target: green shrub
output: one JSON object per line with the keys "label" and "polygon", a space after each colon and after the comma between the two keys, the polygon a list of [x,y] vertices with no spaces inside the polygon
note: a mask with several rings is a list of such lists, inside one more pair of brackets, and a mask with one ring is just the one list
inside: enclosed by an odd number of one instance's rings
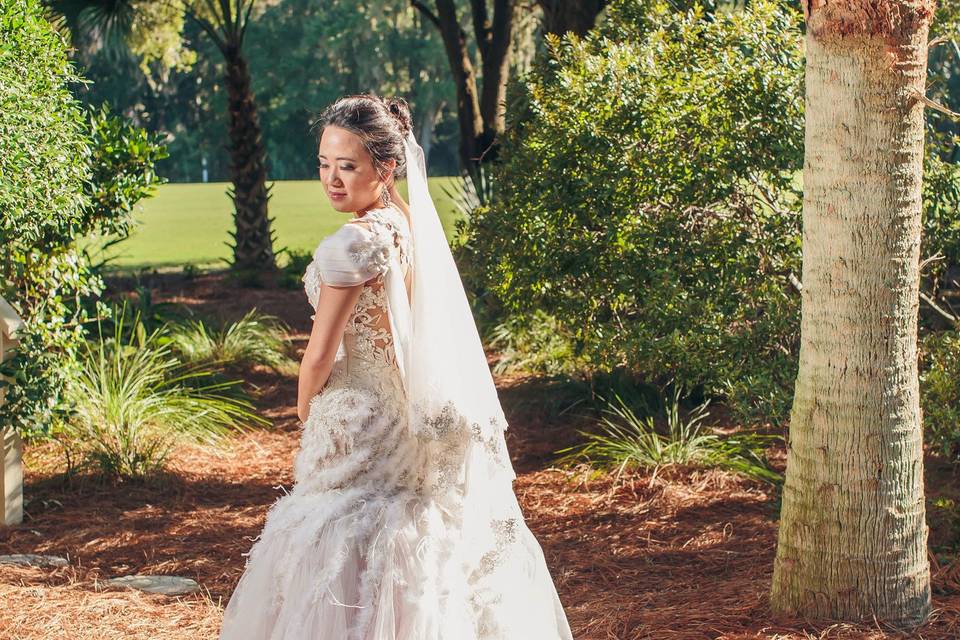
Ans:
{"label": "green shrub", "polygon": [[923,415],[925,441],[935,450],[954,462],[960,462],[960,332],[952,330],[927,334],[920,340],[920,399]]}
{"label": "green shrub", "polygon": [[104,475],[117,478],[141,477],[162,468],[175,445],[185,441],[216,445],[222,443],[224,436],[249,424],[268,424],[255,413],[252,404],[238,393],[240,381],[218,381],[218,374],[211,369],[182,364],[161,341],[162,329],[149,332],[139,322],[127,332],[119,321],[112,335],[100,335],[82,351],[80,374],[70,385],[70,393],[76,411],[58,435],[72,457],[80,457],[84,465],[94,467]]}
{"label": "green shrub", "polygon": [[84,234],[95,232],[118,241],[128,237],[134,223],[132,215],[135,205],[144,198],[152,196],[158,186],[168,181],[155,173],[156,162],[167,157],[167,149],[162,142],[162,136],[132,125],[122,118],[110,115],[105,104],[98,109],[90,109],[87,114],[89,134],[92,142],[91,179],[87,187],[92,206],[86,211],[87,227],[81,230]]}
{"label": "green shrub", "polygon": [[111,301],[105,308],[105,317],[88,324],[87,329],[100,331],[100,324],[104,325],[110,330],[119,325],[124,332],[124,340],[128,337],[129,333],[142,327],[149,332],[164,328],[168,325],[177,325],[185,322],[193,313],[188,306],[182,303],[156,301],[150,286],[141,282],[138,277],[136,282],[127,290],[122,291],[119,301]]}
{"label": "green shrub", "polygon": [[302,278],[307,267],[313,258],[312,252],[308,250],[284,249],[283,252],[287,255],[287,259],[280,272],[279,282],[280,286],[289,289],[299,289],[303,287],[303,282]]}
{"label": "green shrub", "polygon": [[930,538],[929,543],[931,551],[943,553],[948,558],[948,562],[955,560],[960,549],[960,508],[954,499],[943,497],[938,497],[927,501],[927,518],[930,528]]}
{"label": "green shrub", "polygon": [[0,365],[7,402],[0,416],[0,428],[13,427],[27,437],[46,433],[70,411],[63,392],[67,383],[78,372],[77,352],[84,339],[83,325],[94,314],[106,313],[92,302],[104,287],[101,279],[90,265],[90,257],[77,248],[77,239],[90,232],[121,233],[127,228],[131,206],[157,182],[151,163],[162,154],[155,139],[100,112],[85,114],[67,87],[84,82],[68,59],[64,41],[44,18],[41,4],[35,0],[0,0],[0,246],[0,293],[26,322],[14,357]]}
{"label": "green shrub", "polygon": [[[923,197],[924,206],[922,219],[921,254],[924,258],[939,255],[942,259],[933,261],[924,268],[922,274],[922,290],[934,294],[939,294],[943,277],[948,269],[960,265],[960,163],[948,163],[939,158],[935,148],[928,148],[924,166]],[[920,330],[926,328],[923,323]],[[941,319],[936,317],[937,323]]]}
{"label": "green shrub", "polygon": [[0,246],[0,294],[14,307],[25,322],[16,356],[3,364],[0,373],[13,379],[6,389],[7,402],[0,414],[0,426],[16,428],[26,436],[45,431],[62,407],[62,391],[74,368],[72,355],[82,339],[74,299],[99,292],[100,284],[90,276],[71,241],[82,224],[91,200],[84,186],[89,174],[90,147],[82,111],[68,90],[68,83],[81,81],[68,61],[64,42],[44,19],[39,2],[28,0],[0,0]]}
{"label": "green shrub", "polygon": [[[669,378],[687,388],[702,386],[705,395],[716,398],[728,390],[726,382],[761,375],[768,381],[763,392],[778,396],[766,402],[774,422],[785,420],[798,351],[800,297],[788,278],[800,274],[800,198],[794,181],[801,167],[803,144],[801,18],[795,10],[771,1],[750,2],[747,9],[707,16],[696,2],[687,13],[635,0],[621,0],[610,5],[611,20],[644,20],[641,26],[626,24],[621,31],[633,39],[617,41],[597,35],[548,40],[549,55],[530,75],[511,85],[507,126],[493,180],[494,197],[490,205],[477,207],[461,231],[460,252],[470,266],[470,289],[492,292],[510,315],[548,314],[571,339],[572,352],[596,372],[625,367],[661,386]],[[744,397],[737,405],[749,410],[752,400]]]}
{"label": "green shrub", "polygon": [[585,365],[573,352],[571,335],[564,335],[565,328],[543,311],[537,310],[528,316],[512,315],[492,328],[489,333],[489,345],[497,351],[499,358],[492,371],[497,375],[514,372],[531,372],[552,375],[564,374],[573,375],[582,370]]}

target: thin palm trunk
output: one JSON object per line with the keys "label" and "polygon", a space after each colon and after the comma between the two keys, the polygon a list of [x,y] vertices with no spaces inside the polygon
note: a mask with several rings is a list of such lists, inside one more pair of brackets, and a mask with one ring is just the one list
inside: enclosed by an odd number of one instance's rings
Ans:
{"label": "thin palm trunk", "polygon": [[916,97],[924,88],[928,27],[933,8],[923,0],[844,0],[826,5],[815,0],[807,6],[806,119],[803,220],[803,276],[800,363],[790,424],[790,443],[771,599],[774,610],[816,619],[881,620],[905,626],[923,621],[931,610],[917,362],[917,328],[923,136],[923,106]]}
{"label": "thin palm trunk", "polygon": [[234,202],[233,267],[242,270],[270,270],[276,267],[271,226],[272,220],[268,214],[269,189],[266,184],[266,155],[247,63],[238,46],[228,46],[224,53],[226,61],[225,81],[228,98],[232,190],[229,194]]}
{"label": "thin palm trunk", "polygon": [[[245,33],[255,0],[207,0],[202,3],[180,3],[185,15],[197,24],[223,54],[225,62],[225,83],[228,99],[232,190],[227,191],[234,203],[233,269],[258,273],[274,270],[276,266],[270,219],[268,213],[269,189],[266,185],[266,155],[248,66],[242,50]],[[74,30],[91,29],[102,34],[106,44],[111,47],[128,40],[140,5],[132,0],[87,0],[79,3],[60,1],[54,3],[58,11],[64,15]],[[79,19],[81,14],[89,14],[86,23]]]}

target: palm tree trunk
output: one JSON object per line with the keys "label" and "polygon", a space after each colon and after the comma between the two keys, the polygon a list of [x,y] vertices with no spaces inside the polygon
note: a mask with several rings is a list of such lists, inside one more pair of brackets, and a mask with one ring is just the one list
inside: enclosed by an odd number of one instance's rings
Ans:
{"label": "palm tree trunk", "polygon": [[915,96],[924,89],[927,52],[926,40],[932,8],[925,0],[841,0],[827,4],[814,0],[807,5],[806,121],[803,218],[803,276],[800,363],[790,424],[790,442],[771,598],[774,610],[813,619],[874,620],[906,625],[922,622],[931,610],[917,362],[917,328],[923,144],[923,107]]}
{"label": "palm tree trunk", "polygon": [[229,194],[234,202],[233,268],[240,270],[262,271],[274,270],[276,266],[271,227],[272,219],[268,214],[269,189],[266,185],[266,156],[248,66],[239,46],[227,45],[224,51],[226,66],[225,80],[228,98],[232,190]]}

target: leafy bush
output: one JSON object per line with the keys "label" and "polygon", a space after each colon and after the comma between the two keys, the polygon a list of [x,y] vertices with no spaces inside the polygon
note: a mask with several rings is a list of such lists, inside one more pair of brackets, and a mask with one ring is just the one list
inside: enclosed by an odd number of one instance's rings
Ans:
{"label": "leafy bush", "polygon": [[489,345],[496,350],[500,357],[492,370],[497,375],[517,371],[543,373],[549,375],[565,374],[570,375],[575,374],[585,366],[572,351],[570,337],[563,334],[564,328],[553,318],[538,309],[529,316],[513,315],[496,325],[489,333]]}
{"label": "leafy bush", "polygon": [[937,155],[936,148],[928,148],[924,169],[923,196],[924,206],[922,220],[923,227],[921,237],[921,255],[925,258],[939,255],[943,259],[933,261],[923,271],[923,290],[936,294],[941,293],[941,283],[947,270],[960,264],[960,163],[947,163]]}
{"label": "leafy bush", "polygon": [[[779,394],[763,408],[782,412],[769,418],[784,421],[796,368],[800,297],[788,278],[800,272],[800,199],[794,182],[803,160],[801,18],[795,10],[768,0],[751,3],[743,10],[707,15],[696,1],[685,13],[638,0],[621,0],[611,4],[609,20],[621,23],[626,40],[615,41],[596,33],[585,38],[548,39],[548,56],[530,75],[511,85],[506,132],[495,172],[493,202],[477,208],[461,230],[460,251],[473,270],[468,273],[471,289],[492,291],[510,315],[550,314],[572,339],[573,351],[599,372],[625,366],[659,384],[669,379],[689,389],[701,384],[708,397],[726,393],[728,381],[763,375],[766,391]],[[750,398],[742,399],[742,409],[750,409]]]}
{"label": "leafy bush", "polygon": [[193,315],[192,309],[182,303],[157,301],[149,284],[140,282],[138,276],[134,274],[135,284],[124,284],[120,296],[111,296],[112,300],[108,303],[102,303],[105,315],[94,322],[87,323],[86,328],[90,331],[96,330],[101,333],[104,327],[111,331],[119,326],[124,333],[122,338],[127,339],[132,332],[140,330],[151,332],[160,329],[166,329],[168,325],[177,325],[186,322],[188,317]]}
{"label": "leafy bush", "polygon": [[14,427],[26,435],[45,430],[59,409],[63,387],[72,370],[72,353],[83,337],[71,298],[97,293],[100,284],[90,278],[70,240],[83,221],[91,200],[84,189],[90,153],[82,112],[66,85],[80,80],[68,61],[63,41],[43,18],[39,3],[31,0],[0,0],[0,244],[5,249],[0,257],[0,293],[26,321],[17,355],[3,364],[0,373],[12,379],[6,390],[6,404],[0,416],[1,427]]}
{"label": "leafy bush", "polygon": [[624,469],[634,467],[658,469],[665,466],[680,465],[723,468],[774,484],[781,482],[781,476],[770,468],[765,458],[764,449],[775,442],[777,437],[746,433],[724,436],[703,429],[703,422],[709,415],[706,410],[709,399],[694,409],[687,420],[681,419],[679,407],[679,387],[666,414],[668,428],[665,434],[657,430],[652,415],[641,418],[616,393],[615,400],[608,403],[599,425],[600,433],[579,431],[586,439],[585,443],[561,450],[564,454],[557,462],[567,466],[585,459],[595,467]]}
{"label": "leafy bush", "polygon": [[71,397],[77,410],[61,431],[61,440],[66,448],[105,475],[118,478],[140,477],[161,469],[176,443],[187,441],[218,445],[226,434],[251,423],[267,424],[266,420],[256,415],[250,402],[238,395],[237,381],[217,381],[217,372],[207,368],[183,365],[161,341],[162,329],[147,333],[141,323],[128,332],[120,321],[115,325],[113,335],[100,335],[97,340],[87,344],[82,354],[80,374],[70,385]]}
{"label": "leafy bush", "polygon": [[166,183],[166,179],[157,176],[155,166],[158,161],[167,157],[167,149],[162,142],[162,136],[132,125],[122,118],[110,115],[106,105],[87,113],[89,133],[92,143],[92,154],[90,159],[91,179],[87,188],[92,204],[85,214],[88,220],[84,233],[96,232],[120,240],[128,237],[134,222],[132,215],[135,206],[140,200],[153,194],[158,185]]}
{"label": "leafy bush", "polygon": [[217,327],[209,327],[202,319],[172,326],[169,339],[171,348],[186,362],[211,365],[242,365],[263,364],[281,372],[296,372],[296,363],[288,356],[289,344],[286,338],[286,327],[276,318],[253,308],[238,321]]}
{"label": "leafy bush", "polygon": [[954,499],[943,497],[938,497],[927,501],[927,518],[930,528],[930,537],[929,544],[931,551],[945,553],[948,562],[954,562],[957,557],[957,552],[960,548],[960,507]]}
{"label": "leafy bush", "polygon": [[117,233],[126,227],[131,204],[144,195],[155,181],[151,162],[162,154],[152,139],[99,113],[85,115],[67,86],[83,82],[67,58],[65,42],[44,18],[41,4],[35,0],[0,0],[0,243],[5,248],[0,257],[0,293],[26,322],[16,354],[0,366],[7,401],[0,416],[0,428],[13,427],[27,437],[45,433],[70,410],[63,393],[67,383],[77,372],[77,350],[84,340],[83,323],[101,310],[88,303],[103,290],[102,279],[90,269],[89,258],[77,248],[76,239],[93,231]]}
{"label": "leafy bush", "polygon": [[960,331],[944,331],[928,334],[922,338],[920,344],[920,396],[926,442],[954,462],[960,462]]}

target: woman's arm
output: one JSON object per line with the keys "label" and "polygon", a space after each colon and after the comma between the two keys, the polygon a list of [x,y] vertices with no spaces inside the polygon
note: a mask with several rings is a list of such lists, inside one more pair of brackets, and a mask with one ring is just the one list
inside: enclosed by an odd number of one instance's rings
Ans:
{"label": "woman's arm", "polygon": [[307,420],[310,400],[323,389],[331,373],[340,341],[351,313],[361,293],[364,283],[350,286],[331,286],[325,283],[321,285],[320,294],[311,334],[300,365],[298,388],[297,413],[302,423]]}

